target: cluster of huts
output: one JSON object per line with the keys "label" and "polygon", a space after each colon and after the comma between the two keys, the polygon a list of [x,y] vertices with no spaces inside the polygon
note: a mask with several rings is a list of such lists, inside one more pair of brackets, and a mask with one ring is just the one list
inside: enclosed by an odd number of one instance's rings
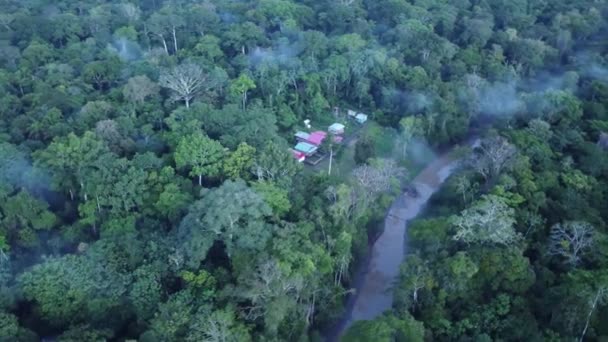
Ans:
{"label": "cluster of huts", "polygon": [[352,110],[348,110],[347,113],[348,117],[354,120],[358,123],[360,124],[364,124],[368,120],[368,116],[366,114],[360,113],[357,112]]}
{"label": "cluster of huts", "polygon": [[[344,139],[345,125],[340,123],[334,123],[329,126],[327,131],[317,131],[309,132],[299,131],[295,133],[296,144],[292,150],[293,157],[300,162],[304,162],[308,158],[316,155],[319,157],[311,164],[316,164],[323,159],[324,155],[318,155],[319,149],[330,133],[333,138],[333,142],[340,145]],[[365,123],[367,120],[367,115],[349,110],[348,113],[349,118],[350,118],[361,124]]]}
{"label": "cluster of huts", "polygon": [[311,157],[317,153],[320,147],[328,136],[329,131],[333,137],[333,141],[338,144],[342,142],[344,138],[343,137],[345,126],[339,123],[335,123],[328,127],[328,132],[324,131],[315,131],[308,133],[303,131],[299,131],[295,134],[296,144],[292,150],[293,156],[300,162],[304,162],[306,158]]}

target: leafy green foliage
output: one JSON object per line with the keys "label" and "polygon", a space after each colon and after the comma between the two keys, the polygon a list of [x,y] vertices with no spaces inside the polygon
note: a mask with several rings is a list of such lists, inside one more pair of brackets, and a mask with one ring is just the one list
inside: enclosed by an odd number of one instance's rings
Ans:
{"label": "leafy green foliage", "polygon": [[291,207],[288,197],[288,191],[280,188],[269,182],[265,181],[253,183],[253,189],[260,194],[272,209],[274,213],[278,216],[282,216],[288,212]]}
{"label": "leafy green foliage", "polygon": [[[608,92],[605,54],[606,2],[589,0],[555,1],[329,1],[262,0],[250,1],[122,1],[3,1],[0,5],[0,340],[33,341],[51,335],[60,341],[256,341],[315,340],[341,315],[359,263],[394,194],[396,180],[406,178],[400,166],[422,166],[435,158],[429,147],[445,148],[480,136],[482,144],[430,202],[424,218],[408,224],[410,254],[396,283],[394,309],[375,321],[354,323],[346,341],[601,340],[608,336],[606,283],[608,202]],[[336,121],[348,124],[343,147],[331,146],[336,161],[345,158],[360,165],[351,175],[351,167],[339,167],[327,178],[316,168],[297,163],[288,149],[307,118],[317,131]],[[369,114],[369,120],[361,129],[344,114],[349,109]]]}
{"label": "leafy green foliage", "polygon": [[217,142],[199,133],[182,138],[175,152],[175,160],[178,167],[184,167],[189,166],[191,170],[190,173],[191,176],[198,176],[198,183],[202,186],[202,176],[213,178],[220,176],[222,162],[225,154],[223,146]]}
{"label": "leafy green foliage", "polygon": [[255,156],[256,149],[250,146],[246,143],[242,143],[238,145],[237,149],[226,158],[223,168],[223,171],[226,176],[232,179],[238,179],[236,178],[246,179],[250,178]]}
{"label": "leafy green foliage", "polygon": [[357,164],[361,164],[366,163],[369,159],[374,158],[376,154],[374,142],[369,137],[365,137],[362,139],[357,141],[355,145],[355,150],[354,159]]}
{"label": "leafy green foliage", "polygon": [[73,322],[84,322],[88,320],[99,321],[107,317],[120,304],[121,296],[126,292],[126,275],[121,275],[107,265],[93,265],[89,263],[82,257],[69,255],[64,257],[51,259],[34,267],[28,272],[21,275],[19,279],[25,298],[35,303],[36,307],[42,318],[57,326],[61,326]]}
{"label": "leafy green foliage", "polygon": [[368,341],[372,340],[385,342],[396,341],[424,341],[424,327],[420,322],[416,322],[411,316],[406,316],[398,318],[390,315],[387,315],[372,321],[360,321],[355,323],[340,340],[346,342]]}
{"label": "leafy green foliage", "polygon": [[514,223],[513,215],[514,211],[506,205],[503,199],[499,197],[491,195],[487,195],[480,201],[474,204],[469,208],[464,210],[459,216],[454,219],[454,224],[457,230],[454,239],[467,243],[494,244],[500,244],[509,245],[515,243],[518,237],[513,227]]}
{"label": "leafy green foliage", "polygon": [[204,260],[208,251],[216,240],[222,241],[226,247],[228,255],[232,255],[240,251],[247,252],[254,252],[263,250],[266,242],[272,234],[272,227],[264,222],[264,218],[270,215],[271,211],[269,207],[264,201],[262,197],[247,187],[243,181],[227,181],[217,189],[209,190],[204,194],[202,199],[196,202],[190,207],[189,212],[179,225],[178,237],[191,265],[195,265],[200,261]]}
{"label": "leafy green foliage", "polygon": [[4,237],[5,245],[8,240],[13,240],[18,244],[22,246],[32,247],[38,244],[36,234],[37,231],[52,229],[57,223],[57,218],[52,212],[48,211],[48,205],[44,202],[34,198],[26,192],[21,191],[14,196],[6,198],[0,206],[0,231]]}

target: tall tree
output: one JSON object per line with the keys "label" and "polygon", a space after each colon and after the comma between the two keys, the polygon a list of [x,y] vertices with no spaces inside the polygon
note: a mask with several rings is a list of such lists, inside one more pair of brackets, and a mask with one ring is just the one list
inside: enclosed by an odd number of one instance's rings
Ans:
{"label": "tall tree", "polygon": [[422,131],[422,123],[420,119],[414,116],[408,116],[408,117],[401,119],[399,123],[400,127],[399,143],[401,147],[403,158],[407,157],[408,148],[413,138],[421,135]]}
{"label": "tall tree", "polygon": [[36,266],[19,276],[18,281],[25,297],[33,302],[42,317],[54,325],[60,327],[69,322],[83,322],[101,320],[111,315],[111,309],[119,306],[122,296],[126,292],[128,276],[119,274],[106,264],[93,263],[82,256],[67,255],[60,258],[52,258]]}
{"label": "tall tree", "polygon": [[237,79],[232,82],[230,89],[233,93],[241,97],[242,109],[245,110],[246,108],[247,97],[249,91],[256,88],[255,82],[249,76],[245,74],[241,74]]}
{"label": "tall tree", "polygon": [[106,154],[110,153],[108,147],[91,132],[86,132],[81,138],[71,132],[68,136],[55,139],[46,149],[38,151],[35,155],[39,165],[47,168],[52,171],[54,187],[58,190],[67,191],[73,200],[78,192],[83,196],[84,200],[88,201],[88,194],[85,186],[89,181],[88,177],[90,173],[95,167],[94,163]]}
{"label": "tall tree", "polygon": [[167,40],[171,39],[173,44],[172,49],[174,54],[178,54],[178,45],[177,34],[178,30],[184,26],[185,22],[182,14],[178,13],[179,7],[175,5],[167,5],[167,6],[158,11],[153,13],[150,17],[148,21],[150,32],[152,33],[161,40],[165,53],[169,55],[169,49]]}
{"label": "tall tree", "polygon": [[227,181],[218,188],[206,192],[201,200],[197,201],[191,206],[188,214],[180,223],[177,234],[181,249],[188,258],[188,265],[195,266],[206,257],[208,251],[216,240],[223,242],[229,257],[235,257],[244,252],[249,257],[254,253],[262,251],[272,232],[271,227],[264,222],[265,218],[271,216],[271,210],[262,197],[252,190],[241,180],[234,181]]}
{"label": "tall tree", "polygon": [[205,176],[215,178],[219,176],[222,169],[222,163],[226,154],[224,147],[218,142],[209,138],[201,133],[196,133],[189,136],[183,137],[179,143],[175,152],[174,156],[177,167],[190,167],[190,176],[198,176],[198,182],[202,187],[202,177]]}
{"label": "tall tree", "polygon": [[555,224],[551,229],[549,240],[549,253],[560,257],[572,267],[576,267],[581,261],[581,257],[593,246],[596,236],[594,236],[595,230],[593,226],[586,222],[566,222],[562,224]]}
{"label": "tall tree", "polygon": [[470,163],[473,169],[483,177],[486,181],[490,181],[494,179],[506,168],[512,165],[517,151],[515,147],[504,138],[499,136],[498,136],[482,140],[478,152],[474,153]]}
{"label": "tall tree", "polygon": [[243,142],[238,145],[237,149],[226,158],[223,168],[224,173],[230,178],[234,180],[238,178],[246,180],[251,177],[251,169],[253,165],[255,157],[256,149]]}
{"label": "tall tree", "polygon": [[158,95],[159,89],[158,85],[149,79],[147,76],[143,75],[144,76],[137,76],[130,78],[126,84],[123,89],[123,95],[131,102],[139,104],[143,103],[146,99],[151,96]]}
{"label": "tall tree", "polygon": [[292,184],[293,180],[292,178],[299,172],[300,167],[288,150],[278,143],[273,141],[269,141],[254,162],[252,170],[258,180],[269,180],[282,187],[287,188]]}
{"label": "tall tree", "polygon": [[4,199],[0,205],[0,235],[4,235],[17,241],[20,246],[25,247],[33,247],[38,243],[37,232],[39,231],[52,229],[58,222],[56,215],[49,211],[47,203],[34,198],[28,193],[21,190],[18,194]]}
{"label": "tall tree", "polygon": [[195,64],[189,63],[185,63],[171,69],[171,70],[162,70],[159,80],[159,84],[163,87],[171,89],[174,93],[173,98],[175,100],[183,100],[188,109],[192,100],[197,95],[204,90],[208,75],[203,72],[202,68]]}
{"label": "tall tree", "polygon": [[519,240],[520,236],[514,229],[514,210],[508,206],[503,198],[493,195],[484,195],[481,200],[475,203],[469,208],[462,211],[459,216],[455,217],[453,223],[456,229],[456,234],[452,237],[456,240],[468,243],[509,245]]}

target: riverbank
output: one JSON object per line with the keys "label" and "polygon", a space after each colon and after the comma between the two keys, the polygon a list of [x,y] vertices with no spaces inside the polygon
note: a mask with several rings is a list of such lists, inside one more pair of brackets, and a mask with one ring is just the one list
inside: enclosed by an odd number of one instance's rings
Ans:
{"label": "riverbank", "polygon": [[[392,285],[399,274],[399,268],[407,251],[407,222],[417,216],[423,209],[430,198],[441,186],[457,166],[459,157],[457,152],[459,147],[457,146],[443,152],[423,169],[410,183],[417,188],[419,194],[415,197],[407,194],[401,194],[393,202],[385,217],[382,233],[371,243],[368,256],[361,265],[363,271],[357,272],[354,283],[355,293],[348,301],[344,317],[327,336],[327,341],[337,341],[345,330],[355,321],[372,319],[391,309],[393,301]],[[477,138],[472,138],[467,141],[467,146],[474,146]]]}

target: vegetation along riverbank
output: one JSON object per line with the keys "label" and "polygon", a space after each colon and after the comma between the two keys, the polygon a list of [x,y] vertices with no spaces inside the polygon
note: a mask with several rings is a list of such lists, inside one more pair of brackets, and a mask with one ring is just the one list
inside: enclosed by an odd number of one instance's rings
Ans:
{"label": "vegetation along riverbank", "polygon": [[[157,0],[61,1],[5,0],[0,2],[0,341],[320,341],[344,317],[359,317],[341,336],[342,341],[602,341],[608,336],[608,239],[608,119],[607,2],[595,0],[457,0]],[[392,259],[379,258],[372,247],[369,264],[381,271],[390,268],[390,293],[348,307],[347,297],[358,287],[357,268],[376,236],[376,244],[399,242]],[[459,149],[460,166],[434,178],[428,166],[473,134],[481,139],[476,149]],[[419,186],[421,216],[404,224],[383,225],[418,211],[395,205],[410,182],[433,185],[434,195]]]}

